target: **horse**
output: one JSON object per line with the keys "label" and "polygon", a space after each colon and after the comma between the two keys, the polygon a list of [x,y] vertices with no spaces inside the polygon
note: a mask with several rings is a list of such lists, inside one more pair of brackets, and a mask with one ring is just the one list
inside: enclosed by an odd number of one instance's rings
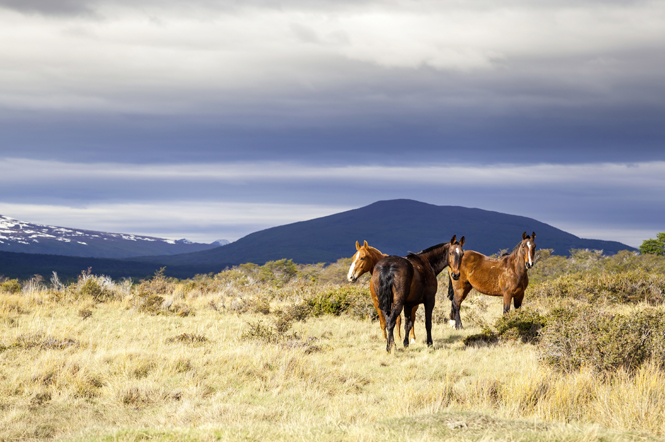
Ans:
{"label": "horse", "polygon": [[[394,343],[394,337],[393,333],[396,322],[403,308],[407,311],[412,311],[413,307],[423,303],[425,307],[425,322],[427,337],[426,342],[429,348],[433,345],[431,332],[432,316],[437,288],[437,281],[436,276],[449,265],[454,275],[459,275],[459,269],[464,253],[462,247],[465,240],[463,236],[458,243],[454,234],[450,242],[436,245],[415,254],[411,253],[405,258],[394,256],[389,256],[382,259],[375,265],[371,281],[375,291],[378,295],[379,305],[386,318],[387,344],[386,350],[390,353]],[[405,314],[404,326],[405,338],[403,343],[405,348],[409,346],[408,334],[413,325],[413,319]]]}
{"label": "horse", "polygon": [[472,288],[486,295],[503,297],[503,313],[506,314],[510,309],[511,299],[515,309],[519,309],[522,303],[525,291],[528,285],[528,277],[527,270],[533,266],[536,247],[535,240],[536,235],[534,231],[530,237],[524,231],[521,241],[515,246],[511,252],[498,258],[492,258],[471,250],[466,251],[462,260],[458,278],[449,279],[448,297],[451,301],[452,305],[449,324],[457,329],[463,328],[460,316],[460,306]]}
{"label": "horse", "polygon": [[[388,255],[381,253],[378,249],[369,246],[366,240],[362,246],[356,240],[356,248],[357,252],[353,255],[347,278],[349,282],[356,282],[360,276],[368,272],[372,273],[377,262]],[[384,338],[387,340],[387,336],[385,328],[385,317],[379,306],[378,298],[373,286],[370,283],[370,291],[375,309],[377,312]],[[398,335],[401,340],[401,315],[397,320]],[[413,307],[411,314],[411,320],[415,321],[416,312],[418,307],[417,305]],[[411,328],[411,336],[412,342],[415,342],[415,327]]]}

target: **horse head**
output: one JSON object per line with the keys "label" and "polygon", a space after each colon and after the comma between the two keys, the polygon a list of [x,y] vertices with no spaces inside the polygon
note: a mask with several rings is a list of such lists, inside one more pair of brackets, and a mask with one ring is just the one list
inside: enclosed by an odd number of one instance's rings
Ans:
{"label": "horse head", "polygon": [[458,243],[456,240],[456,235],[452,236],[448,249],[447,262],[450,269],[450,275],[454,280],[458,280],[460,276],[460,267],[461,263],[464,253],[463,246],[465,242],[465,236],[462,237]]}
{"label": "horse head", "polygon": [[357,251],[352,258],[352,262],[347,277],[348,281],[353,282],[357,281],[358,278],[365,273],[371,271],[374,263],[371,256],[370,248],[366,240],[361,247],[358,241],[356,241],[356,247]]}
{"label": "horse head", "polygon": [[524,253],[523,253],[526,269],[530,269],[534,263],[536,247],[535,239],[536,235],[534,231],[531,236],[527,235],[524,231],[522,237],[522,242],[520,246]]}

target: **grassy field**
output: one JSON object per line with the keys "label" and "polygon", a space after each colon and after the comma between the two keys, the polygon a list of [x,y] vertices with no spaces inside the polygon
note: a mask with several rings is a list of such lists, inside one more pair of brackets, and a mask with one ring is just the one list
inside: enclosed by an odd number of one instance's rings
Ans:
{"label": "grassy field", "polygon": [[[366,281],[353,286],[334,281],[345,270],[342,262],[338,269],[300,268],[298,273],[318,282],[306,282],[276,268],[261,274],[261,268],[251,267],[188,281],[170,281],[160,276],[140,284],[114,282],[87,274],[70,286],[27,281],[18,292],[7,285],[0,296],[0,441],[48,439],[86,441],[193,440],[411,440],[500,441],[526,440],[577,441],[662,440],[665,435],[665,370],[653,359],[628,371],[621,368],[609,373],[586,368],[563,372],[542,362],[542,346],[507,338],[494,345],[465,346],[463,338],[483,332],[500,317],[501,299],[472,294],[462,307],[465,330],[451,330],[445,320],[451,304],[438,299],[433,348],[425,347],[423,319],[416,322],[417,343],[388,355],[366,291]],[[546,274],[546,259],[523,305],[526,311],[544,311],[557,303],[541,293],[564,284],[569,273]],[[651,308],[662,314],[661,304],[644,300],[603,306],[628,315]],[[334,309],[341,292],[346,295],[345,313]],[[651,281],[650,290],[657,295],[659,281]]]}

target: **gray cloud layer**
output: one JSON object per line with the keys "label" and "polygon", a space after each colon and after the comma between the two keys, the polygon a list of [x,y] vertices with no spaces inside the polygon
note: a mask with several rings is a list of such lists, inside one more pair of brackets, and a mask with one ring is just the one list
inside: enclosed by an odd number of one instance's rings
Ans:
{"label": "gray cloud layer", "polygon": [[[665,160],[665,3],[646,1],[443,2],[294,0],[285,2],[196,0],[189,2],[109,0],[81,1],[0,0],[0,156],[11,166],[1,184],[0,206],[30,215],[38,213],[37,206],[66,208],[123,205],[134,218],[142,215],[132,204],[181,207],[183,200],[197,205],[197,218],[211,202],[263,205],[271,203],[303,208],[300,215],[322,214],[387,198],[407,197],[435,203],[473,206],[532,216],[547,222],[568,222],[579,231],[603,230],[621,240],[621,228],[634,232],[655,231],[663,218],[663,181],[644,182],[639,173],[625,181],[625,163],[656,164]],[[219,178],[206,175],[209,165],[246,171],[299,166],[315,175],[296,179]],[[377,165],[388,178],[399,172],[419,177],[435,164],[444,178],[365,181],[329,175],[340,167]],[[267,227],[287,219],[273,214],[273,221],[249,217],[224,224],[231,238],[243,230],[242,224]],[[79,174],[87,168],[98,172],[101,163],[118,170],[138,170],[150,178]],[[449,166],[461,166],[488,178],[468,187],[468,176],[450,174]],[[207,178],[185,178],[168,168],[184,162]],[[523,183],[505,177],[505,166],[522,167]],[[222,229],[214,221],[199,229]],[[50,176],[49,168],[70,171]],[[151,175],[151,169],[165,171],[162,177]],[[183,219],[172,225],[193,226]]]}

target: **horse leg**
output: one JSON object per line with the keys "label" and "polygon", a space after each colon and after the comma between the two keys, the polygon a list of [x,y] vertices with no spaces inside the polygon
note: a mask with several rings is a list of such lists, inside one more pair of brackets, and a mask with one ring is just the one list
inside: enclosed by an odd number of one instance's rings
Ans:
{"label": "horse leg", "polygon": [[454,325],[455,329],[464,329],[461,321],[460,310],[462,301],[466,298],[472,287],[469,283],[463,287],[460,292],[459,289],[455,291],[455,295],[451,303],[452,304],[451,313],[451,322],[454,321]]}
{"label": "horse leg", "polygon": [[386,321],[385,316],[383,312],[380,308],[378,299],[374,291],[373,287],[371,287],[371,295],[374,306],[379,318],[380,324],[384,338],[387,342],[386,327]]}
{"label": "horse leg", "polygon": [[404,339],[403,344],[406,349],[409,345],[409,333],[413,326],[412,317],[406,312],[412,312],[413,308],[410,304],[405,304],[404,309],[404,323],[405,321],[404,330]]}
{"label": "horse leg", "polygon": [[411,311],[411,343],[415,343],[416,342],[415,331],[415,323],[417,308],[418,310],[418,305],[415,305]]}
{"label": "horse leg", "polygon": [[383,334],[385,340],[387,341],[386,326],[386,318],[383,312],[379,310],[379,318],[380,324]]}
{"label": "horse leg", "polygon": [[432,347],[433,345],[432,332],[431,334],[432,324],[432,314],[435,303],[435,299],[433,296],[431,300],[426,301],[425,306],[425,322],[427,338],[426,342],[428,347]]}
{"label": "horse leg", "polygon": [[514,295],[513,299],[514,307],[515,309],[519,309],[521,306],[523,300],[524,294],[524,292],[522,292],[515,295]]}
{"label": "horse leg", "polygon": [[505,292],[504,291],[503,298],[503,314],[505,314],[509,312],[511,303],[513,297],[511,293]]}
{"label": "horse leg", "polygon": [[398,337],[400,340],[401,338],[401,315],[396,318],[396,323],[395,327],[397,331]]}
{"label": "horse leg", "polygon": [[386,346],[387,353],[390,353],[395,343],[394,338],[394,328],[396,324],[396,320],[402,312],[403,305],[399,303],[394,303],[391,312],[384,312],[386,315],[387,348]]}

